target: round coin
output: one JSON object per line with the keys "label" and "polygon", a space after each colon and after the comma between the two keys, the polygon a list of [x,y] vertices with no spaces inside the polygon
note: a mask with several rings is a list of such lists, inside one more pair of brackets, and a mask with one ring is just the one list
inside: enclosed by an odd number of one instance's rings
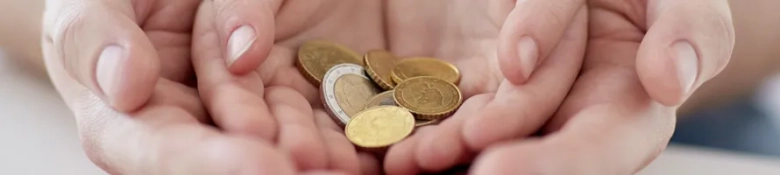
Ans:
{"label": "round coin", "polygon": [[378,94],[368,100],[368,101],[363,109],[367,109],[378,106],[397,106],[393,96],[393,92],[391,89],[390,91],[386,91]]}
{"label": "round coin", "polygon": [[364,61],[366,64],[366,70],[368,74],[372,79],[375,82],[381,87],[386,90],[392,89],[396,85],[391,78],[391,74],[392,70],[395,66],[396,58],[393,54],[387,51],[383,50],[372,50],[367,53],[364,57]]}
{"label": "round coin", "polygon": [[415,123],[415,127],[419,127],[435,124],[439,122],[440,121],[442,120],[431,120],[417,119]]}
{"label": "round coin", "polygon": [[454,84],[438,78],[429,76],[421,76],[408,79],[397,85],[393,95],[396,102],[399,106],[409,109],[413,113],[418,115],[417,117],[421,119],[434,120],[442,119],[456,110],[460,105],[462,101],[462,95],[459,89]]}
{"label": "round coin", "polygon": [[379,91],[364,73],[364,69],[359,65],[347,63],[343,63],[332,67],[325,75],[321,86],[323,103],[326,110],[335,121],[342,126],[348,123],[351,117],[363,110],[366,102],[372,97],[376,95]]}
{"label": "round coin", "polygon": [[410,78],[424,76],[431,76],[439,78],[451,83],[456,84],[458,83],[460,77],[460,73],[456,66],[447,62],[435,58],[421,57],[415,57],[413,58],[403,59],[396,64],[391,73],[391,77],[396,83],[400,83]]}
{"label": "round coin", "polygon": [[345,133],[348,139],[354,144],[363,148],[383,148],[389,146],[402,140],[411,134],[415,126],[415,120],[412,114],[406,109],[394,106],[377,106],[361,112],[356,115],[345,127]]}
{"label": "round coin", "polygon": [[317,85],[319,85],[328,70],[335,65],[343,63],[350,63],[362,66],[363,64],[362,60],[359,55],[345,46],[331,42],[319,40],[315,40],[304,43],[299,49],[297,59],[298,68],[310,83]]}

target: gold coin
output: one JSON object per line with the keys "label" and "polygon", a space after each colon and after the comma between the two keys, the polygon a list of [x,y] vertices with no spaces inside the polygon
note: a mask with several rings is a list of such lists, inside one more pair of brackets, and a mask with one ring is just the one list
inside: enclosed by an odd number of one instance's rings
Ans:
{"label": "gold coin", "polygon": [[369,80],[361,76],[356,75],[352,74],[345,74],[336,80],[334,91],[335,89],[336,99],[338,104],[341,108],[349,117],[353,117],[359,112],[363,110],[366,103],[371,97],[375,96],[378,92],[373,83]]}
{"label": "gold coin", "polygon": [[359,55],[345,46],[331,42],[318,40],[315,40],[304,43],[298,50],[298,61],[297,59],[298,68],[308,81],[315,85],[319,86],[326,72],[335,65],[343,63],[350,63],[362,66],[364,65]]}
{"label": "gold coin", "polygon": [[458,71],[457,67],[449,63],[436,58],[420,57],[416,57],[412,58],[404,59],[397,62],[391,73],[391,77],[396,83],[400,83],[410,78],[422,76],[431,76],[439,78],[451,83],[456,84],[458,83],[460,76],[459,69]]}
{"label": "gold coin", "polygon": [[459,89],[454,84],[438,78],[429,76],[424,76],[422,77],[416,77],[408,79],[397,85],[394,91],[394,99],[399,106],[409,109],[412,113],[417,114],[419,119],[435,120],[443,118],[455,111],[460,105],[462,101],[462,95]]}
{"label": "gold coin", "polygon": [[441,121],[440,119],[434,120],[417,119],[416,119],[415,123],[415,127],[419,127],[435,124],[439,122],[440,121]]}
{"label": "gold coin", "polygon": [[364,61],[366,64],[366,71],[372,79],[375,82],[381,87],[386,90],[394,89],[395,84],[391,77],[392,70],[395,66],[396,61],[396,57],[391,53],[387,51],[381,50],[372,50],[367,53],[364,57]]}
{"label": "gold coin", "polygon": [[411,134],[415,126],[415,120],[412,114],[406,109],[394,106],[377,106],[361,112],[351,119],[345,128],[345,133],[348,139],[354,144],[360,147],[367,148],[383,148],[389,146],[402,140]]}
{"label": "gold coin", "polygon": [[393,92],[391,89],[390,91],[386,91],[378,94],[370,98],[366,104],[364,108],[365,109],[367,109],[378,106],[397,106],[397,105],[393,97]]}

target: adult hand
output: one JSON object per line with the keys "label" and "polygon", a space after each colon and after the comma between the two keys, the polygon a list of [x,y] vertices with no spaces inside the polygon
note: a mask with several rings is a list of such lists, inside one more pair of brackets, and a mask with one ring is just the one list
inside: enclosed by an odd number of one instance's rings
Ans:
{"label": "adult hand", "polygon": [[211,121],[198,96],[196,90],[183,84],[188,78],[194,78],[189,60],[192,23],[199,1],[153,0],[97,0],[53,0],[48,2],[44,22],[43,47],[45,63],[52,81],[68,106],[74,112],[85,151],[91,160],[109,173],[116,174],[295,174],[295,169],[292,160],[269,142],[236,135],[225,134],[207,124]]}
{"label": "adult hand", "polygon": [[366,153],[358,154],[354,147],[345,137],[342,130],[323,110],[320,100],[318,88],[310,84],[294,65],[298,46],[307,40],[322,39],[342,43],[359,52],[364,52],[370,49],[384,48],[381,2],[377,0],[372,1],[356,0],[336,1],[324,0],[302,1],[260,0],[225,0],[221,1],[204,1],[198,12],[193,35],[193,61],[198,79],[199,91],[216,124],[229,132],[247,135],[271,141],[289,153],[299,169],[308,170],[337,169],[351,174],[368,173],[379,173],[377,159]]}
{"label": "adult hand", "polygon": [[587,32],[586,27],[587,17],[584,0],[564,0],[488,1],[388,1],[387,14],[391,50],[403,56],[421,55],[438,57],[452,62],[461,70],[462,78],[459,85],[466,100],[458,111],[439,125],[420,128],[416,134],[395,145],[389,150],[384,167],[389,174],[413,174],[421,172],[438,172],[469,161],[474,154],[496,143],[530,135],[539,130],[560,105],[572,85],[579,71],[584,56]]}
{"label": "adult hand", "polygon": [[690,1],[664,0],[628,0],[622,1],[590,0],[590,24],[588,50],[582,73],[563,105],[546,127],[547,135],[540,139],[519,141],[492,148],[478,158],[471,172],[477,174],[632,174],[643,168],[665,149],[674,130],[677,106],[700,85],[718,74],[727,65],[734,43],[734,34],[728,2],[724,0]]}

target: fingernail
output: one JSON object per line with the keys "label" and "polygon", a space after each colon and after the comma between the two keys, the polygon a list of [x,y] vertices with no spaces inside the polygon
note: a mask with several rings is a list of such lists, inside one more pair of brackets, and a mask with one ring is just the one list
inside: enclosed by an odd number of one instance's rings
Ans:
{"label": "fingernail", "polygon": [[696,52],[690,43],[685,41],[680,41],[673,44],[672,48],[673,47],[678,57],[674,60],[677,62],[676,67],[677,72],[679,81],[684,94],[687,94],[691,91],[698,74],[698,58]]}
{"label": "fingernail", "polygon": [[525,36],[527,37],[522,37],[519,41],[518,47],[519,51],[519,57],[521,65],[522,70],[521,71],[522,74],[526,79],[530,77],[538,61],[538,49],[536,44],[532,38]]}
{"label": "fingernail", "polygon": [[117,92],[119,86],[116,84],[120,83],[120,72],[122,72],[120,65],[126,58],[125,54],[125,50],[119,46],[114,45],[104,48],[97,62],[96,72],[96,76],[97,82],[99,87],[103,92],[109,99]]}
{"label": "fingernail", "polygon": [[253,27],[246,25],[240,27],[233,31],[229,38],[227,48],[228,52],[227,65],[230,66],[241,56],[249,49],[256,39],[255,31]]}

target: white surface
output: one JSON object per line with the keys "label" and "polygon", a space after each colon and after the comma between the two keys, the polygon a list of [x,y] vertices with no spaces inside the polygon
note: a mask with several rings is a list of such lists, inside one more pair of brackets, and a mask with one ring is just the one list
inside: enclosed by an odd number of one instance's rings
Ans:
{"label": "white surface", "polygon": [[[106,174],[91,163],[82,152],[72,116],[48,81],[41,75],[36,75],[27,68],[3,58],[0,52],[0,100],[0,116],[4,119],[0,124],[0,174],[29,175],[94,175]],[[639,175],[731,175],[746,174],[753,175],[772,174],[780,174],[780,160],[755,157],[691,147],[672,146]]]}

